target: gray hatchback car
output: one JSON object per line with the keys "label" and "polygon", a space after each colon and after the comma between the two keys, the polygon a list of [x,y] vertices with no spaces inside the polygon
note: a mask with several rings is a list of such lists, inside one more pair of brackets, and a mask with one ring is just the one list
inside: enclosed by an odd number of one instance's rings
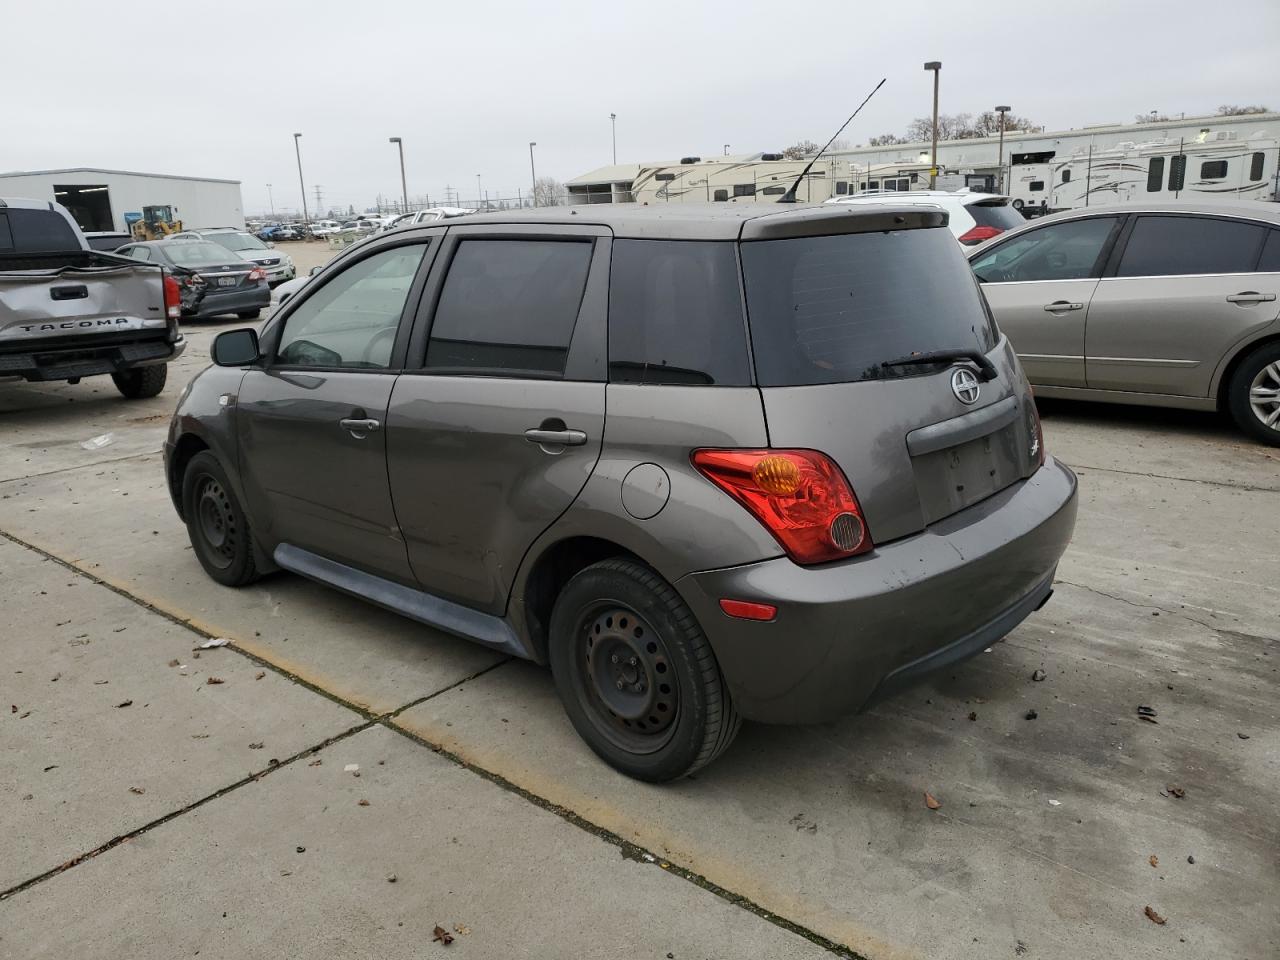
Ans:
{"label": "gray hatchback car", "polygon": [[723,206],[672,211],[631,206],[542,210],[390,232],[341,254],[262,329],[226,331],[213,344],[213,361],[181,397],[165,448],[169,486],[200,563],[217,582],[235,587],[282,567],[513,656],[549,664],[570,721],[601,758],[631,776],[660,782],[708,764],[730,744],[742,718],[796,724],[834,719],[992,644],[1045,602],[1076,517],[1076,481],[1070,470],[1046,455],[1031,391],[939,210],[911,208]]}
{"label": "gray hatchback car", "polygon": [[1039,219],[975,249],[968,255],[1002,330],[1009,336],[1039,396],[1228,411],[1243,430],[1264,443],[1280,444],[1280,208],[1259,201],[1105,204]]}

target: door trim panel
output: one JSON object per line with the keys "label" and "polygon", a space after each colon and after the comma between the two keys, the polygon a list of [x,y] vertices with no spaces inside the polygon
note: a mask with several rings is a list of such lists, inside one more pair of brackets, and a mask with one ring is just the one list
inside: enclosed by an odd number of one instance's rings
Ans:
{"label": "door trim panel", "polygon": [[281,568],[316,581],[416,621],[509,655],[525,659],[534,659],[534,654],[506,619],[488,614],[353,568],[287,543],[279,543],[274,552],[273,561]]}

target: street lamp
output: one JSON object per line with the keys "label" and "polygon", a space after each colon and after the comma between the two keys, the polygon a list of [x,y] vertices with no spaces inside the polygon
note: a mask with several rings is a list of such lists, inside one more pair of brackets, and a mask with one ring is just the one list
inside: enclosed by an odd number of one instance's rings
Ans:
{"label": "street lamp", "polygon": [[476,175],[477,183],[477,209],[482,209],[481,205],[483,200],[483,193],[481,189],[481,176],[478,172]]}
{"label": "street lamp", "polygon": [[612,144],[613,164],[617,165],[616,140],[616,113],[611,112],[610,115],[612,134]]}
{"label": "street lamp", "polygon": [[728,156],[729,152],[730,144],[726,143],[723,146],[725,156]]}
{"label": "street lamp", "polygon": [[938,130],[938,109],[939,77],[942,64],[938,61],[926,62],[923,66],[926,71],[932,71],[934,75],[933,82],[932,140],[930,180],[930,189],[935,189],[938,169],[937,154]]}
{"label": "street lamp", "polygon": [[397,144],[399,152],[400,168],[402,183],[402,193],[403,205],[401,213],[408,213],[407,189],[402,138],[398,137],[390,137],[388,142]]}
{"label": "street lamp", "polygon": [[529,141],[529,147],[531,174],[531,182],[532,190],[531,194],[533,205],[538,207],[538,200],[536,192],[536,186],[537,180],[534,159],[534,148],[537,142]]}
{"label": "street lamp", "polygon": [[268,190],[269,198],[269,203],[271,211],[271,216],[274,221],[275,216],[272,190],[272,184],[268,183],[266,185]]}
{"label": "street lamp", "polygon": [[1012,108],[1007,105],[1001,105],[994,108],[999,114],[999,136],[998,169],[999,186],[997,192],[1002,194],[1005,192],[1004,187],[1005,182],[1003,160],[1003,148],[1006,120],[1006,115]]}
{"label": "street lamp", "polygon": [[301,133],[296,132],[292,135],[295,141],[295,149],[297,160],[299,175],[300,187],[302,198],[302,206],[304,217],[304,225],[309,224],[309,217],[306,205],[306,193],[300,156],[300,149],[299,142],[302,135]]}

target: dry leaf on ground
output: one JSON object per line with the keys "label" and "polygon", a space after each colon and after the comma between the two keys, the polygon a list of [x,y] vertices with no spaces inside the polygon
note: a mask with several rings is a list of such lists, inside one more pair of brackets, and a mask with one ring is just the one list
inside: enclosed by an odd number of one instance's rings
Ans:
{"label": "dry leaf on ground", "polygon": [[1157,868],[1159,863],[1158,855],[1152,854],[1149,858],[1149,862],[1152,868]]}
{"label": "dry leaf on ground", "polygon": [[1153,922],[1159,925],[1165,925],[1167,921],[1149,905],[1144,908],[1145,915]]}
{"label": "dry leaf on ground", "polygon": [[931,810],[936,810],[941,807],[941,803],[932,795],[927,790],[924,794],[925,805]]}
{"label": "dry leaf on ground", "polygon": [[433,942],[438,941],[447,946],[452,943],[454,938],[446,929],[439,925],[435,925],[433,932]]}

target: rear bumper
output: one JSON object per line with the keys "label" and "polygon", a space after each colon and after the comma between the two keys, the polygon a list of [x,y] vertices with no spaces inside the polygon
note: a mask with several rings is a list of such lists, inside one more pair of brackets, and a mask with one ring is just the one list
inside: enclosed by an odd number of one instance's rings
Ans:
{"label": "rear bumper", "polygon": [[31,382],[64,380],[104,374],[113,374],[138,367],[170,362],[176,359],[185,351],[188,342],[179,334],[175,342],[164,339],[154,339],[98,345],[88,340],[22,353],[0,353],[0,378],[19,377]]}
{"label": "rear bumper", "polygon": [[[821,722],[847,714],[979,651],[1007,634],[1049,597],[1055,568],[1071,537],[1076,515],[1076,478],[1069,469],[1051,458],[1033,476],[910,537],[883,546],[852,560],[805,569],[783,557],[740,567],[689,575],[676,583],[711,641],[738,710],[749,719],[779,723]],[[767,624],[730,618],[718,608],[721,597],[776,604],[779,615]]]}
{"label": "rear bumper", "polygon": [[195,315],[198,319],[226,314],[263,309],[270,305],[271,293],[269,285],[260,282],[252,288],[245,290],[236,290],[224,293],[209,292],[201,302]]}

